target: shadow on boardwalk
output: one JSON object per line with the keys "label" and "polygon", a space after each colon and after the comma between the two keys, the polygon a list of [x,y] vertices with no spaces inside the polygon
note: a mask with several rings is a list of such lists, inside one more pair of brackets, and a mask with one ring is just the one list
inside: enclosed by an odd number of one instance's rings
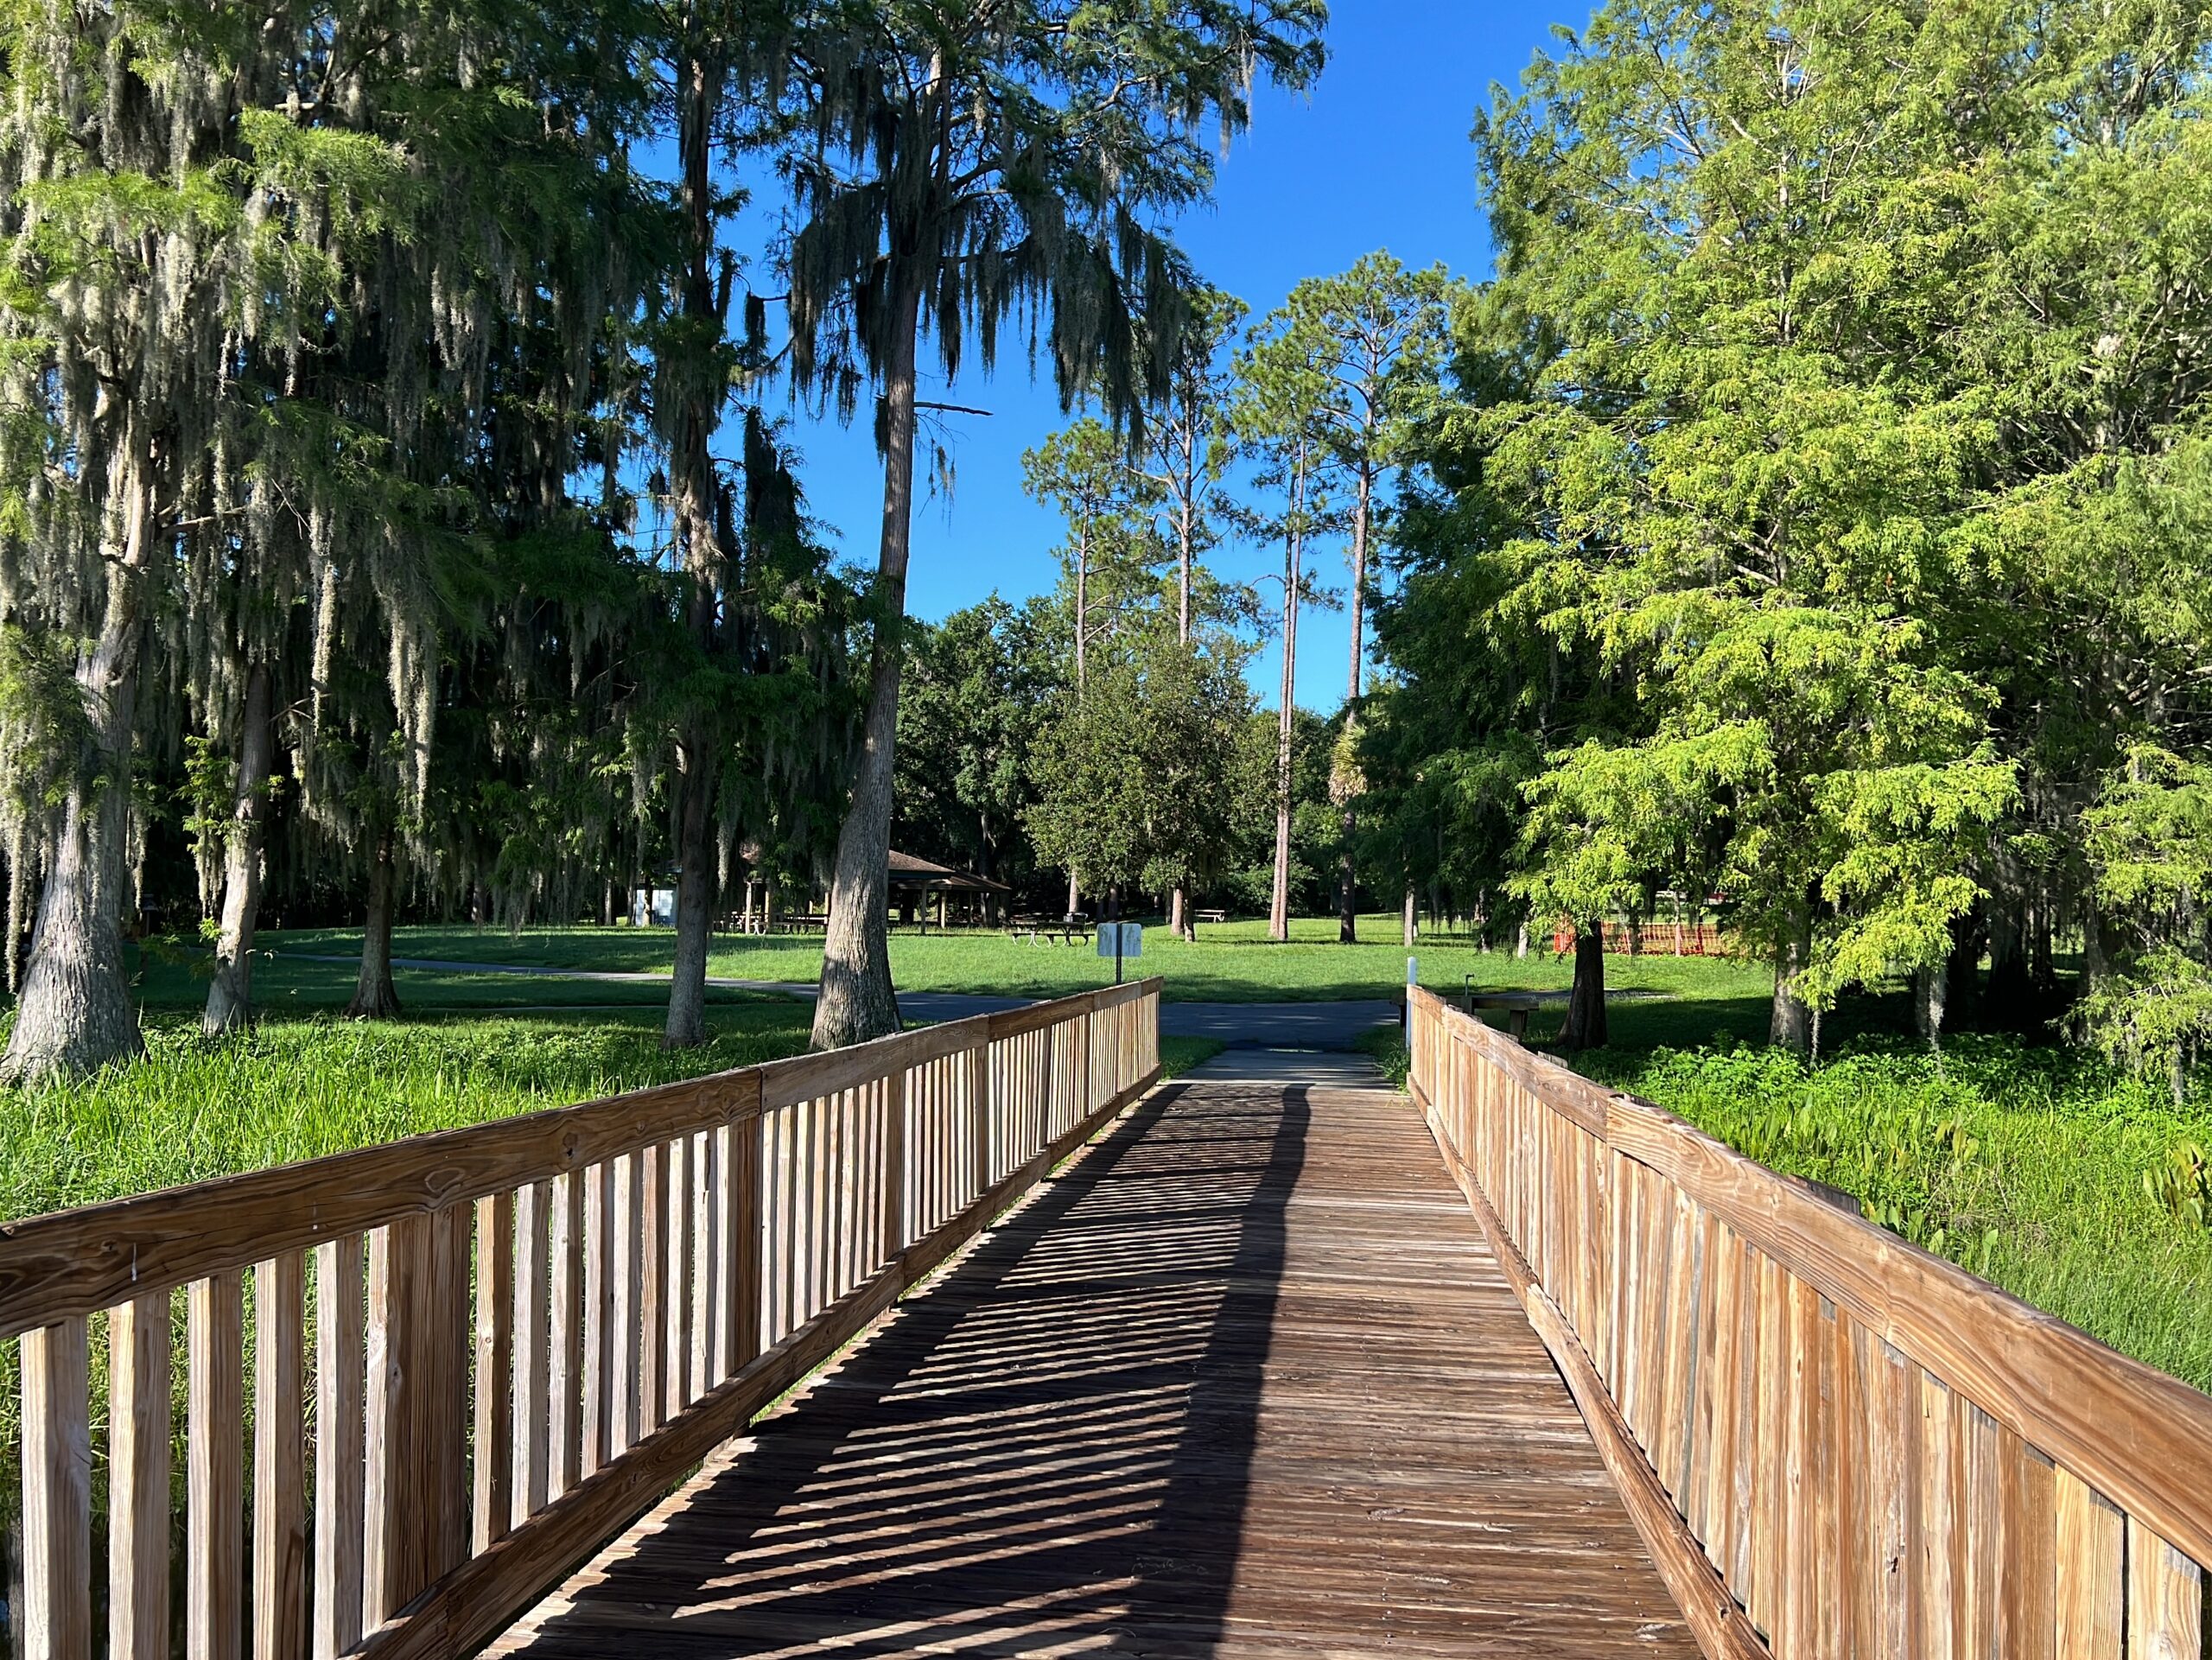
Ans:
{"label": "shadow on boardwalk", "polygon": [[1694,1655],[1568,1399],[1407,1101],[1382,1091],[1205,1075],[1161,1091],[849,1356],[614,1545],[498,1645],[506,1654],[665,1656],[1124,1653],[1170,1657]]}
{"label": "shadow on boardwalk", "polygon": [[893,1654],[949,1644],[966,1652],[1029,1654],[1139,1625],[1203,1646],[1217,1632],[1230,1587],[1284,1244],[1284,1210],[1304,1160],[1305,1099],[1264,1097],[1248,1111],[1177,1115],[1173,1086],[1122,1123],[1071,1178],[1050,1187],[796,1404],[763,1424],[750,1451],[698,1483],[638,1555],[613,1565],[568,1616],[550,1621],[524,1651],[539,1656],[604,1652],[622,1627],[621,1645],[666,1655],[769,1653],[828,1643],[859,1654]]}

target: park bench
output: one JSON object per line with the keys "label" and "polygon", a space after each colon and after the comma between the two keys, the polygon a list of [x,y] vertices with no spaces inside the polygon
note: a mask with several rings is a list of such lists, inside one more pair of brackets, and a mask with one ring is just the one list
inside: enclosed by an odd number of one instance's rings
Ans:
{"label": "park bench", "polygon": [[1470,986],[1465,992],[1466,1008],[1471,1014],[1485,1009],[1504,1010],[1507,1014],[1510,1034],[1516,1040],[1526,1040],[1531,1013],[1541,1001],[1540,995],[1533,992],[1478,992]]}

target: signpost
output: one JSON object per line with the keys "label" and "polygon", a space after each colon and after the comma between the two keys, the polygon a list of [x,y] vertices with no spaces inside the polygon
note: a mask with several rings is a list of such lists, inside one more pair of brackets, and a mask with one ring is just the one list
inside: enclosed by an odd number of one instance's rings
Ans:
{"label": "signpost", "polygon": [[1122,983],[1124,957],[1139,958],[1142,956],[1141,925],[1135,923],[1104,922],[1099,925],[1096,934],[1097,953],[1102,958],[1111,955],[1116,963],[1116,984]]}

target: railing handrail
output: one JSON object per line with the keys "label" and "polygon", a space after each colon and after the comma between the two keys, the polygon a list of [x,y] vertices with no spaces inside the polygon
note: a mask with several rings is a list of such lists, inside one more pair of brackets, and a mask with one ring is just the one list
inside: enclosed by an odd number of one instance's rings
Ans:
{"label": "railing handrail", "polygon": [[[22,1389],[22,1600],[10,1611],[25,1660],[86,1660],[95,1652],[91,1557],[96,1516],[107,1519],[109,1652],[119,1660],[166,1660],[172,1646],[172,1377],[184,1378],[185,1651],[238,1656],[284,1660],[437,1657],[471,1650],[965,1243],[1157,1080],[1157,978],[603,1099],[0,1225],[0,1338],[20,1337]],[[93,1340],[105,1330],[110,1351],[104,1458],[95,1432]],[[181,1345],[172,1325],[180,1288],[189,1313]]]}
{"label": "railing handrail", "polygon": [[1134,1001],[1163,984],[1158,977],[914,1029],[836,1051],[793,1056],[575,1103],[0,1223],[0,1339],[297,1250],[628,1154],[683,1135],[744,1121],[767,1110],[994,1040]]}
{"label": "railing handrail", "polygon": [[[1656,1106],[1585,1078],[1558,1061],[1535,1053],[1433,994],[1416,988],[1412,1087],[1445,1140],[1439,1097],[1466,1090],[1443,1077],[1440,1035],[1604,1148],[1657,1178],[1910,1362],[2196,1564],[2212,1563],[2212,1396],[2105,1345],[2085,1332],[1826,1198],[1814,1185],[1763,1166]],[[1604,1307],[1624,1288],[1548,1282],[1543,1262],[1573,1255],[1555,1241],[1592,1220],[1555,1212],[1577,1195],[1525,1197],[1533,1241],[1518,1237],[1510,1218],[1501,1224],[1547,1301]],[[1486,1154],[1520,1186],[1565,1182],[1558,1144],[1446,1148],[1469,1167]],[[1596,1352],[1620,1341],[1616,1331],[1598,1340],[1561,1315],[1570,1339]],[[1681,1286],[1642,1281],[1633,1289],[1645,1298],[1691,1295]],[[1618,1326],[1630,1311],[1614,1307],[1598,1317]],[[1477,1133],[1508,1136],[1505,1118]],[[1671,1455],[1688,1462],[1678,1437]],[[1607,1177],[1596,1177],[1602,1205]]]}

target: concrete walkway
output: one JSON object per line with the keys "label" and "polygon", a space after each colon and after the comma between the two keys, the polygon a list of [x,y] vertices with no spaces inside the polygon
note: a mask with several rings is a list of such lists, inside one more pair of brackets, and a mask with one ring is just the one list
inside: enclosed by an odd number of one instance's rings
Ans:
{"label": "concrete walkway", "polygon": [[[1162,1000],[1160,1027],[1162,1035],[1211,1039],[1231,1046],[1274,1046],[1315,1050],[1350,1050],[1361,1034],[1377,1026],[1395,1023],[1401,1017],[1399,1004],[1387,1000],[1264,1003],[1182,1002]],[[432,972],[495,975],[629,984],[666,983],[666,974],[639,970],[588,970],[429,958],[395,957],[395,969]],[[906,1019],[933,1024],[1028,1006],[1033,999],[960,993],[912,991],[899,993],[899,1008]],[[706,985],[717,989],[748,990],[810,1000],[817,994],[816,984],[709,976]],[[270,956],[311,962],[353,963],[353,956],[277,951]]]}

